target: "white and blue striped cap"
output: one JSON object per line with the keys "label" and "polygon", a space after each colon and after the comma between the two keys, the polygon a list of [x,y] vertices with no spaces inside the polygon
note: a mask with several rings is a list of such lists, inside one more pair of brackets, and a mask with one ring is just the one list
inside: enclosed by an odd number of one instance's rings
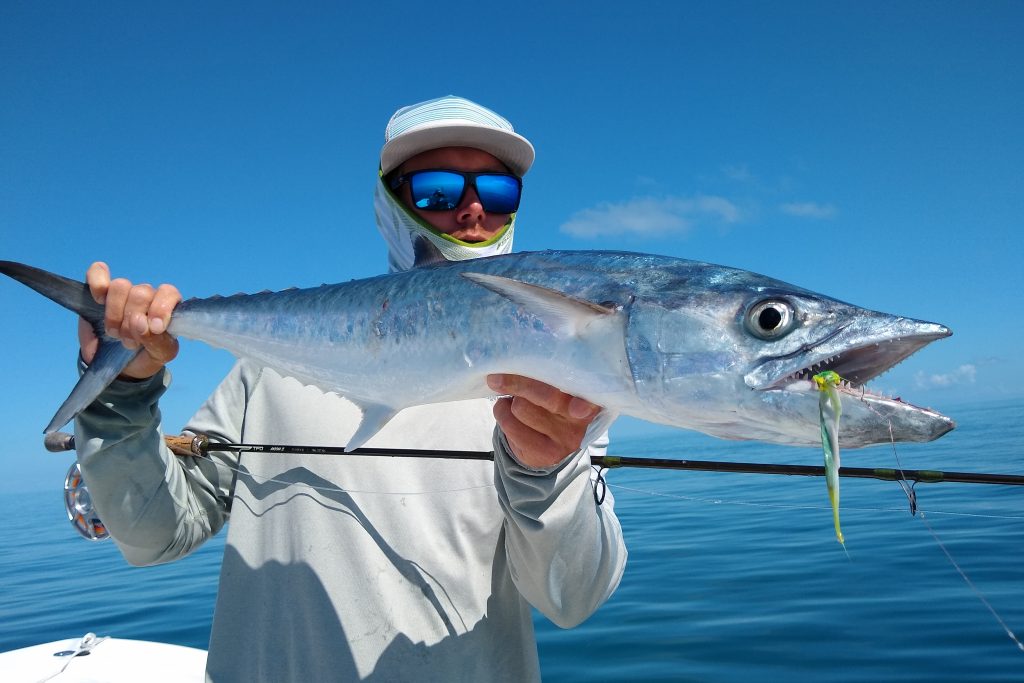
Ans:
{"label": "white and blue striped cap", "polygon": [[381,170],[385,175],[411,157],[428,150],[454,146],[480,149],[493,155],[506,164],[513,173],[522,177],[528,171],[535,158],[534,148],[528,140],[515,132],[510,122],[493,111],[464,98],[450,95],[401,108],[392,116],[385,130],[385,143],[381,151]]}

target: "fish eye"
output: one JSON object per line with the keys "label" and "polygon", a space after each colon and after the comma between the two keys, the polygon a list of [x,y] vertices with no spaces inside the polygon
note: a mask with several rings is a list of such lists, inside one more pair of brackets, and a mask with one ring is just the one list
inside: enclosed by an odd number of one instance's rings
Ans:
{"label": "fish eye", "polygon": [[749,332],[760,339],[769,340],[777,339],[787,334],[794,328],[796,320],[794,306],[787,301],[779,299],[768,299],[756,303],[749,308],[745,316],[745,324]]}

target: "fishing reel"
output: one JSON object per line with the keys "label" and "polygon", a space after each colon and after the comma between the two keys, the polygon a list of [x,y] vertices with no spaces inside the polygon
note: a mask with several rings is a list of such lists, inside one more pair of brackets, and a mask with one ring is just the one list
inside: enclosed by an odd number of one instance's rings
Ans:
{"label": "fishing reel", "polygon": [[68,518],[74,528],[85,538],[92,541],[101,541],[109,538],[109,533],[95,511],[90,494],[84,482],[79,464],[76,460],[71,466],[67,474],[64,485],[64,501]]}
{"label": "fishing reel", "polygon": [[[110,534],[94,509],[91,496],[85,484],[77,459],[69,469],[64,482],[64,504],[69,521],[82,537],[92,541],[101,541],[109,538]],[[59,433],[51,433],[44,438],[44,445],[50,452],[60,452],[74,450],[74,435]]]}

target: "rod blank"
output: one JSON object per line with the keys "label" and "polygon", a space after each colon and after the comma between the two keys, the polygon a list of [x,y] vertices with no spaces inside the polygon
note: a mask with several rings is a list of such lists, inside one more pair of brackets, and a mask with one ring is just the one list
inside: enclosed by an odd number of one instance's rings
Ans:
{"label": "rod blank", "polygon": [[[494,460],[493,451],[457,451],[363,448],[347,451],[342,447],[265,444],[237,444],[212,442],[204,435],[192,436],[165,436],[168,447],[179,456],[203,456],[212,451],[356,456],[367,457],[409,457],[466,460]],[[822,477],[826,474],[823,466],[672,459],[606,455],[591,457],[592,465],[608,469],[629,468]],[[968,483],[973,484],[1024,485],[1024,475],[946,471],[921,469],[875,468],[841,467],[838,473],[840,477],[927,483]],[[46,435],[44,442],[46,449],[54,452],[71,450],[75,447],[73,435],[57,432]]]}
{"label": "rod blank", "polygon": [[[189,440],[189,448],[184,454],[204,455],[209,451],[285,453],[388,457],[423,457],[466,460],[494,460],[493,451],[451,451],[361,448],[350,451],[337,447],[249,444],[222,444],[210,442],[204,435],[178,438]],[[820,466],[670,459],[606,455],[590,457],[592,464],[602,468],[630,468],[785,475],[822,477],[826,475],[825,468]],[[879,468],[858,468],[844,467],[839,470],[840,477],[928,483],[958,483],[1024,485],[1024,475],[958,472],[934,470]]]}

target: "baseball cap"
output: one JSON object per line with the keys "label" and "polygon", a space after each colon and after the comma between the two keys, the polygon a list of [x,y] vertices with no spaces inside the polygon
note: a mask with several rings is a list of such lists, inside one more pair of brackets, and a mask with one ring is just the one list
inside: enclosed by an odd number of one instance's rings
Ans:
{"label": "baseball cap", "polygon": [[450,95],[401,108],[392,116],[385,130],[385,143],[381,151],[381,172],[386,174],[398,167],[404,161],[422,152],[443,147],[471,147],[490,153],[507,165],[512,172],[519,176],[525,175],[535,159],[534,147],[526,138],[516,133],[508,120],[487,108],[462,97]]}

